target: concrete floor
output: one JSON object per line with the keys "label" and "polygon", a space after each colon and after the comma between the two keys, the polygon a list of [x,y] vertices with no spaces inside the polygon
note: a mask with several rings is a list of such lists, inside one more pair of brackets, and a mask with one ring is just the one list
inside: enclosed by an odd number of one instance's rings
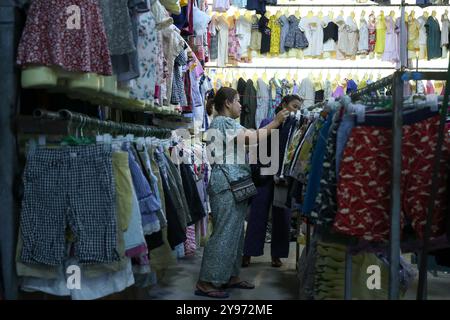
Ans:
{"label": "concrete floor", "polygon": [[[248,268],[242,268],[240,277],[244,280],[254,283],[257,287],[253,290],[244,290],[234,289],[230,290],[230,299],[243,300],[288,300],[297,299],[298,295],[298,284],[297,275],[295,269],[295,243],[292,243],[290,255],[289,259],[282,259],[284,264],[281,268],[275,268],[271,267],[270,249],[270,244],[266,244],[265,252],[264,256],[252,258],[252,262]],[[179,259],[177,264],[169,269],[158,286],[152,288],[150,292],[150,299],[156,299],[181,300],[209,300],[211,298],[201,297],[194,295],[196,281],[197,281],[202,259],[202,249],[198,249],[195,257]]]}
{"label": "concrete floor", "polygon": [[[295,268],[295,243],[291,243],[290,257],[287,259],[283,259],[284,265],[280,268],[272,268],[270,264],[270,244],[266,244],[265,252],[264,256],[252,258],[252,262],[249,268],[242,268],[241,275],[242,279],[250,281],[256,285],[256,289],[252,290],[240,290],[236,289],[230,290],[230,299],[243,300],[294,300],[298,298],[298,281]],[[199,249],[195,257],[179,259],[178,263],[168,269],[162,281],[156,286],[151,289],[148,298],[152,299],[175,300],[210,300],[209,298],[201,297],[194,295],[195,284],[197,280],[202,258],[202,249]],[[439,273],[437,278],[429,273],[428,280],[428,292],[430,300],[439,299],[446,299],[450,300],[450,274]],[[414,300],[416,295],[417,285],[417,278],[406,294],[405,299],[410,300]]]}

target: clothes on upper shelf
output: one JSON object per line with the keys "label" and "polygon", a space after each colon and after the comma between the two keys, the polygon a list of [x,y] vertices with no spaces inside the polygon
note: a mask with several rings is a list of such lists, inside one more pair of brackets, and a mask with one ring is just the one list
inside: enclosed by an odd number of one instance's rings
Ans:
{"label": "clothes on upper shelf", "polygon": [[[298,17],[294,15],[287,16],[280,12],[270,14],[266,13],[261,16],[237,13],[228,17],[223,13],[215,13],[212,18],[213,24],[215,19],[222,20],[224,29],[222,45],[226,41],[225,36],[231,42],[234,35],[232,29],[233,25],[245,24],[245,32],[239,32],[243,40],[239,41],[240,51],[247,54],[229,62],[227,56],[233,56],[234,47],[221,45],[214,41],[210,45],[210,52],[222,52],[217,60],[217,66],[222,67],[228,64],[236,64],[240,62],[251,62],[251,57],[265,56],[276,57],[288,53],[287,57],[308,58],[318,58],[353,59],[358,56],[367,56],[390,62],[395,65],[400,62],[400,57],[415,59],[417,52],[420,59],[438,59],[446,56],[446,50],[449,39],[449,21],[447,16],[443,15],[440,23],[434,15],[424,15],[416,19],[412,13],[405,22],[406,29],[402,39],[400,39],[401,20],[392,13],[385,16],[382,10],[378,15],[371,11],[366,21],[365,12],[357,21],[354,12],[348,16],[337,15],[334,19],[332,15],[323,16],[309,13],[304,17]],[[405,46],[400,46],[400,42],[406,42]],[[406,48],[401,52],[401,48]],[[250,34],[250,43],[248,38]]]}

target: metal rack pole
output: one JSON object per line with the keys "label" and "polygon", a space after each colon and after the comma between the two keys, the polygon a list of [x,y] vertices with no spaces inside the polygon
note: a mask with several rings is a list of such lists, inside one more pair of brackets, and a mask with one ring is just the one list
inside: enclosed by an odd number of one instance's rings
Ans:
{"label": "metal rack pole", "polygon": [[345,257],[345,286],[344,299],[347,300],[351,300],[352,298],[352,255],[349,247],[347,247]]}
{"label": "metal rack pole", "polygon": [[306,249],[306,255],[308,255],[310,251],[311,235],[311,226],[308,218],[306,218],[306,246],[305,251]]}
{"label": "metal rack pole", "polygon": [[[447,76],[448,78],[445,86],[444,101],[440,111],[441,115],[439,127],[439,131],[435,154],[432,176],[432,180],[425,228],[424,235],[424,241],[422,251],[420,255],[419,280],[417,296],[417,300],[427,300],[427,292],[426,285],[427,281],[428,257],[428,253],[430,241],[432,220],[435,202],[437,196],[440,166],[440,162],[442,154],[442,146],[444,142],[445,134],[445,127],[450,91],[449,71],[447,71]],[[450,57],[449,60],[449,64],[448,69],[450,69]]]}
{"label": "metal rack pole", "polygon": [[166,137],[170,137],[172,133],[172,130],[165,128],[161,128],[128,123],[120,123],[112,121],[104,121],[68,110],[60,110],[58,113],[40,109],[36,109],[33,113],[33,118],[39,120],[52,120],[62,122],[67,122],[66,126],[70,126],[70,124],[81,124],[82,127],[88,127],[111,133],[131,134],[147,136],[148,135],[160,135]]}
{"label": "metal rack pole", "polygon": [[[402,142],[402,132],[403,118],[402,114],[404,94],[404,83],[402,79],[402,72],[395,72],[393,80],[393,108],[392,131],[392,172],[391,207],[390,245],[389,254],[390,269],[389,276],[389,300],[400,300],[400,290],[399,292],[400,282],[399,274],[401,250],[400,247],[400,240],[401,229],[400,225],[401,215],[401,186]],[[405,0],[402,0],[401,12],[400,35],[401,40],[406,31],[405,26]],[[406,68],[407,62],[401,53],[401,69]],[[406,50],[404,41],[400,41],[400,52]]]}
{"label": "metal rack pole", "polygon": [[401,191],[400,187],[401,179],[401,165],[402,155],[401,151],[402,143],[402,121],[403,87],[402,72],[395,72],[393,82],[393,108],[392,131],[392,172],[391,207],[390,245],[389,256],[390,267],[389,280],[389,300],[399,300],[399,278],[400,252],[400,231]]}

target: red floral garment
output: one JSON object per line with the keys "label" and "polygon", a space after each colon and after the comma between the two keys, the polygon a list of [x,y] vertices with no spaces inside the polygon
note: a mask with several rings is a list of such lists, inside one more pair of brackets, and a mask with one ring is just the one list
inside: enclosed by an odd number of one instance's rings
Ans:
{"label": "red floral garment", "polygon": [[[390,129],[371,126],[358,126],[353,129],[343,155],[339,176],[339,181],[337,189],[338,211],[335,219],[334,228],[338,232],[372,241],[385,241],[389,240],[390,224],[390,199],[392,166],[391,162],[392,142],[392,134]],[[403,228],[406,218],[410,220],[417,235],[422,238],[426,221],[427,210],[431,189],[432,172],[439,125],[439,115],[420,122],[403,126],[402,154],[401,201],[402,206],[401,217],[401,227]],[[446,190],[445,186],[449,160],[450,140],[447,136],[443,149],[441,161],[439,190],[433,217],[432,234],[436,236],[442,233],[446,199]]]}
{"label": "red floral garment", "polygon": [[[112,68],[107,40],[99,6],[96,0],[34,0],[31,4],[26,23],[19,46],[17,61],[18,65],[25,67],[33,64],[49,66],[59,66],[68,71],[79,72],[90,72],[105,75],[112,75]],[[76,24],[77,10],[73,11],[69,8],[79,7],[79,25]]]}

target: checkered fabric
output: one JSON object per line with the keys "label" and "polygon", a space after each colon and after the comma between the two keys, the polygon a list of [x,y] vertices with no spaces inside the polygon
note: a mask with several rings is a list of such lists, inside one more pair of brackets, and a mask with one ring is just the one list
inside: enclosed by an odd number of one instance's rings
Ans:
{"label": "checkered fabric", "polygon": [[77,146],[57,149],[41,148],[29,152],[24,175],[24,195],[20,223],[23,240],[22,261],[26,263],[38,263],[55,266],[61,264],[65,257],[65,240],[66,228],[70,228],[75,236],[74,254],[82,264],[109,263],[120,260],[117,250],[117,221],[115,205],[115,193],[112,166],[112,152],[105,150],[104,146]]}
{"label": "checkered fabric", "polygon": [[173,76],[172,91],[171,104],[178,105],[176,104],[186,105],[187,101],[184,90],[184,84],[182,72],[182,68],[187,65],[188,59],[185,51],[183,51],[176,57],[175,62]]}

